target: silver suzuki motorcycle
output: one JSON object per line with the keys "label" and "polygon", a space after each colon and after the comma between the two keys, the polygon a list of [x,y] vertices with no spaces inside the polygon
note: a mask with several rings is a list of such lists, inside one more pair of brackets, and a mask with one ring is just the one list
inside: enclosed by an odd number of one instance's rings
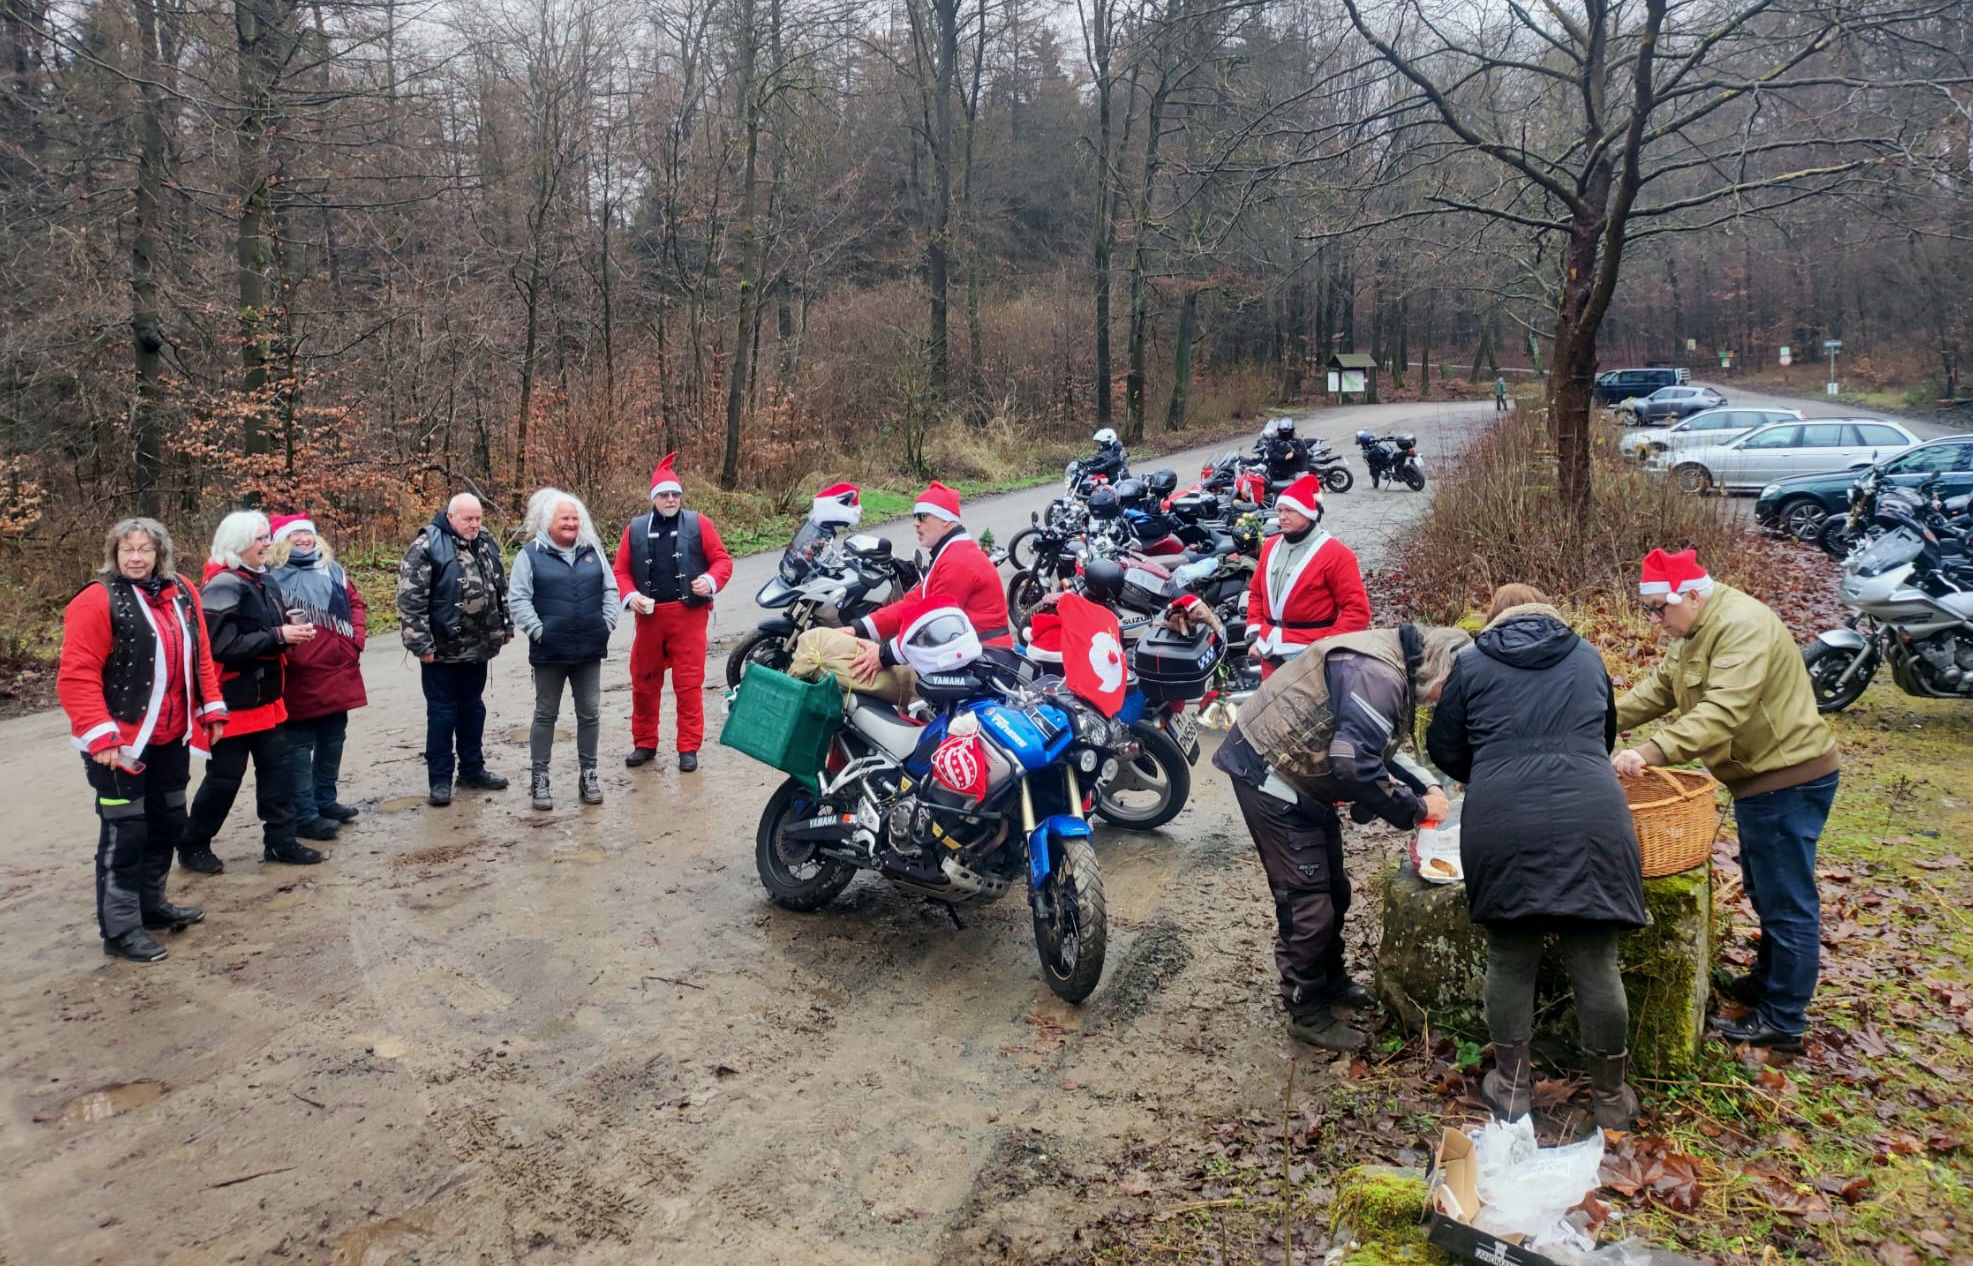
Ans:
{"label": "silver suzuki motorcycle", "polygon": [[1832,713],[1847,707],[1862,695],[1880,666],[1888,665],[1899,688],[1913,697],[1973,698],[1973,568],[1957,542],[1944,542],[1932,530],[1909,521],[1876,538],[1848,558],[1838,592],[1855,614],[1843,627],[1821,633],[1803,651],[1819,712]]}

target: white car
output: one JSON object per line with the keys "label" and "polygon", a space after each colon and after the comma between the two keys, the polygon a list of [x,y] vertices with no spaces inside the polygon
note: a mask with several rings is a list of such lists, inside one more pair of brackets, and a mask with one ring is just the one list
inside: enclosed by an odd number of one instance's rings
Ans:
{"label": "white car", "polygon": [[1874,418],[1819,418],[1770,424],[1725,443],[1693,447],[1655,455],[1648,460],[1649,468],[1669,471],[1676,485],[1683,491],[1699,493],[1711,490],[1756,491],[1770,482],[1790,476],[1865,467],[1919,442],[1918,437],[1901,425]]}
{"label": "white car", "polygon": [[1724,443],[1757,427],[1771,423],[1805,419],[1805,415],[1796,410],[1737,408],[1721,408],[1698,413],[1675,425],[1629,432],[1619,438],[1619,452],[1623,457],[1645,460],[1655,454],[1684,448]]}

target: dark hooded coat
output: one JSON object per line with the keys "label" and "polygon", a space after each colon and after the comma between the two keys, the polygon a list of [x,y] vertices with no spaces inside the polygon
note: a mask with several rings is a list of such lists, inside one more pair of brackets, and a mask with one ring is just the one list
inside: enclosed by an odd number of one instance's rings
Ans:
{"label": "dark hooded coat", "polygon": [[1440,770],[1468,786],[1460,821],[1462,862],[1471,916],[1478,924],[1533,919],[1581,920],[1635,928],[1645,925],[1639,848],[1623,790],[1608,760],[1617,731],[1612,685],[1599,654],[1547,606],[1529,605],[1503,612],[1456,660],[1426,737],[1429,754]]}

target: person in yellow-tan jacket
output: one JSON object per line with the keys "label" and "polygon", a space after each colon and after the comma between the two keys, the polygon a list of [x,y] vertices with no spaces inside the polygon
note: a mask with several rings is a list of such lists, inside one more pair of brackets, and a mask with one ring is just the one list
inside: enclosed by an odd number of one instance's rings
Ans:
{"label": "person in yellow-tan jacket", "polygon": [[1810,679],[1788,628],[1763,602],[1708,577],[1691,550],[1671,555],[1658,548],[1644,560],[1640,593],[1646,612],[1673,639],[1666,655],[1647,678],[1616,702],[1622,731],[1677,711],[1650,740],[1612,755],[1618,774],[1636,778],[1648,767],[1700,761],[1733,796],[1744,884],[1762,928],[1754,971],[1733,981],[1727,993],[1752,1008],[1743,1019],[1714,1021],[1719,1032],[1730,1041],[1799,1053],[1819,970],[1820,908],[1815,873],[1816,848],[1839,785],[1835,736],[1816,709]]}

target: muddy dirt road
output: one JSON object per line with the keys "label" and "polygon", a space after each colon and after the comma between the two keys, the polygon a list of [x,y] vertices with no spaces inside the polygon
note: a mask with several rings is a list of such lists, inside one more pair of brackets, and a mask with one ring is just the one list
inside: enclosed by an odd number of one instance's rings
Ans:
{"label": "muddy dirt road", "polygon": [[[366,810],[314,869],[262,866],[252,822],[240,814],[216,843],[229,872],[211,878],[174,872],[173,896],[210,912],[154,967],[114,963],[99,955],[88,897],[94,820],[58,715],[0,724],[0,783],[13,790],[0,862],[6,973],[0,983],[0,1263],[521,1262],[921,1263],[1059,1257],[1092,1211],[1115,1199],[1130,1146],[1244,1102],[1273,1099],[1289,1058],[1319,1081],[1323,1064],[1285,1041],[1273,1007],[1265,885],[1221,779],[1201,764],[1192,805],[1164,834],[1098,836],[1113,931],[1106,980],[1083,1008],[1061,1006],[1039,981],[1024,902],[969,911],[966,927],[865,877],[821,915],[791,915],[766,904],[752,867],[753,822],[777,775],[717,747],[691,777],[670,763],[628,772],[623,648],[606,667],[604,807],[574,805],[572,741],[557,750],[558,810],[531,812],[521,790],[528,711],[525,656],[495,660],[490,691],[492,762],[516,787],[435,810],[424,805],[417,674],[391,638],[365,658],[373,705],[353,717],[344,796]],[[1457,449],[1473,407],[1388,406],[1320,414],[1317,429],[1340,440],[1358,425],[1417,425],[1431,453]],[[1362,488],[1331,500],[1330,524],[1376,565],[1388,535],[1424,498]],[[1003,536],[1050,493],[1045,489],[982,503],[969,518]],[[730,638],[751,625],[752,561],[732,587],[720,631]],[[1392,842],[1357,836],[1355,869],[1370,874]]]}

